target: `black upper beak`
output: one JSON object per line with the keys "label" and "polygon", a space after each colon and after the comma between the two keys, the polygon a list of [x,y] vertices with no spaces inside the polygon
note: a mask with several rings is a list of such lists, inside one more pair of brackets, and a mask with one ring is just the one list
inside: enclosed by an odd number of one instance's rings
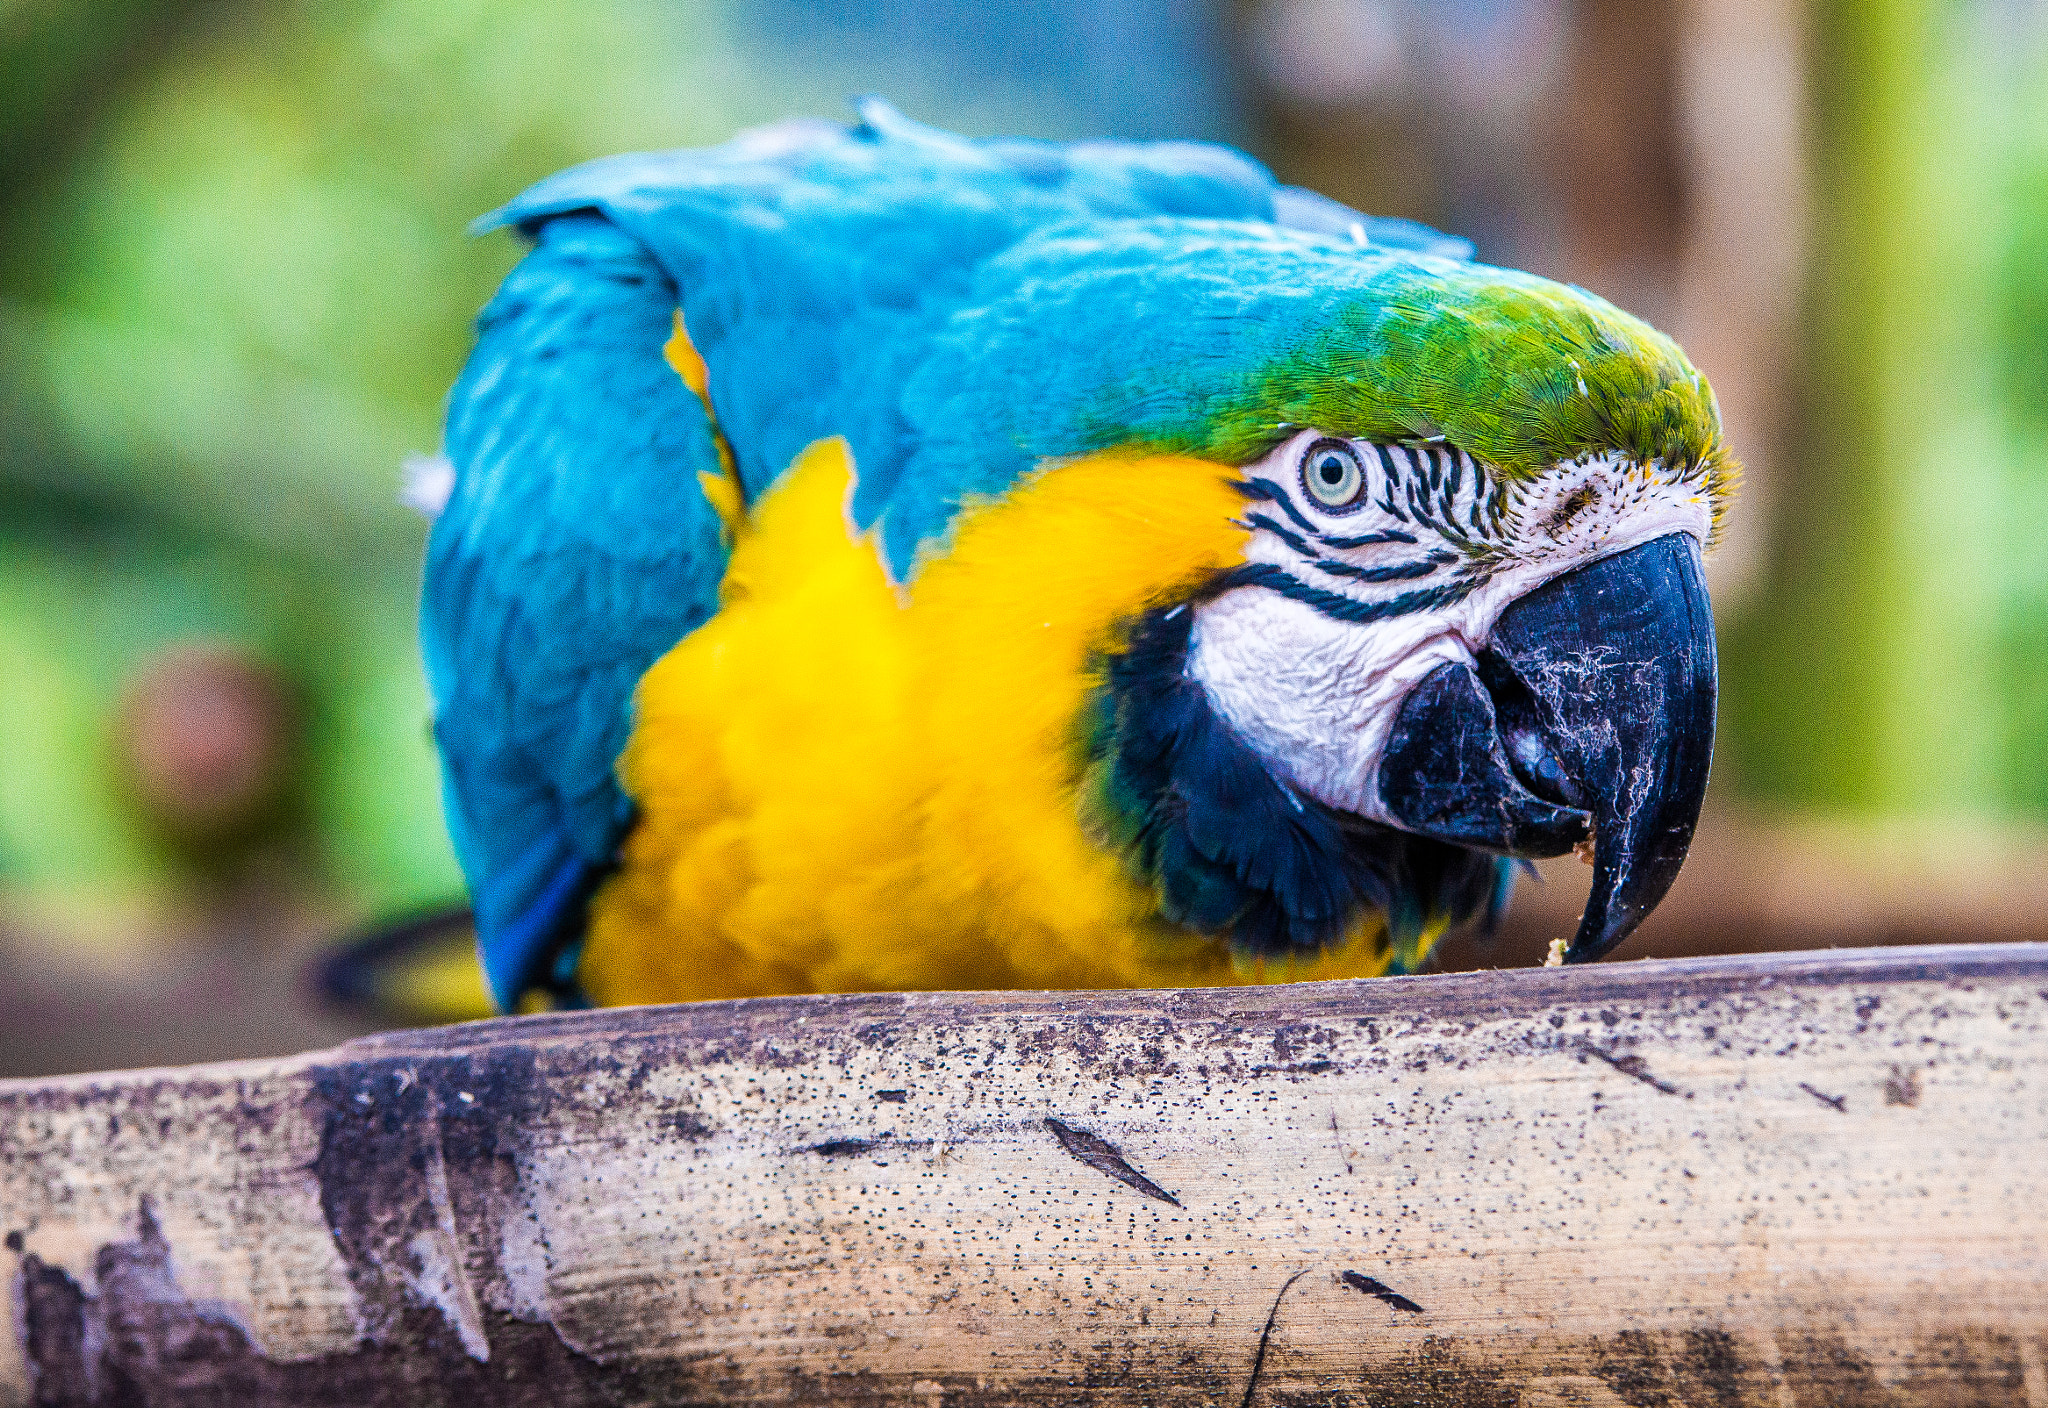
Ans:
{"label": "black upper beak", "polygon": [[1419,834],[1518,856],[1558,855],[1592,833],[1596,875],[1586,910],[1565,957],[1572,962],[1596,960],[1628,936],[1665,895],[1683,862],[1703,801],[1711,756],[1717,693],[1715,637],[1696,538],[1675,533],[1566,574],[1529,593],[1504,611],[1476,670],[1448,663],[1424,678],[1403,703],[1380,768],[1381,801],[1403,827]]}

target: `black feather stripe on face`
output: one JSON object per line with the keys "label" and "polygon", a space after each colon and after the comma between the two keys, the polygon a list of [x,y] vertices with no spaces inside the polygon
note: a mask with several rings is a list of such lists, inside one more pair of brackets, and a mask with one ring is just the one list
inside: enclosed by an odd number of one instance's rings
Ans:
{"label": "black feather stripe on face", "polygon": [[1492,855],[1413,835],[1337,811],[1295,791],[1275,776],[1219,715],[1185,668],[1194,615],[1186,605],[1152,610],[1133,622],[1121,648],[1105,655],[1084,730],[1083,810],[1098,838],[1122,851],[1135,872],[1156,888],[1165,919],[1204,934],[1225,935],[1238,953],[1259,957],[1311,956],[1346,939],[1370,910],[1383,915],[1398,969],[1413,965],[1419,937],[1435,918],[1494,920],[1508,863]]}

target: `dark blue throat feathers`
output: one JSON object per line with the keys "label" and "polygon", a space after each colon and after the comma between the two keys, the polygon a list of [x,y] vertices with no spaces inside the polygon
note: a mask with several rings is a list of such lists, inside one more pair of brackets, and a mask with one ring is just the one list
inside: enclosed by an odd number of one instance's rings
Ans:
{"label": "dark blue throat feathers", "polygon": [[1256,957],[1309,957],[1346,939],[1371,910],[1383,915],[1396,971],[1419,963],[1418,940],[1434,920],[1494,922],[1506,899],[1514,864],[1493,855],[1405,833],[1328,807],[1279,780],[1217,713],[1185,668],[1194,616],[1192,604],[1145,612],[1098,661],[1099,677],[1078,733],[1084,755],[1083,812],[1097,838],[1121,851],[1136,873],[1155,888],[1165,920],[1226,939],[1239,954]]}

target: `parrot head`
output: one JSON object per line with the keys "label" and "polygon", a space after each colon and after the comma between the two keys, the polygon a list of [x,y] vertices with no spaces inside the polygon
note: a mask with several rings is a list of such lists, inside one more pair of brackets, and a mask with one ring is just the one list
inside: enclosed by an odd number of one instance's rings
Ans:
{"label": "parrot head", "polygon": [[1412,256],[1386,262],[1356,295],[1295,321],[1243,396],[1210,401],[1198,434],[1163,435],[1169,445],[1237,463],[1246,559],[1143,621],[1108,670],[1103,783],[1112,811],[1148,819],[1129,832],[1174,911],[1200,926],[1242,900],[1212,864],[1232,846],[1187,798],[1222,793],[1240,818],[1256,788],[1230,752],[1240,742],[1276,781],[1275,809],[1326,820],[1327,843],[1295,824],[1296,854],[1235,857],[1235,871],[1264,868],[1290,903],[1230,920],[1240,947],[1299,948],[1343,912],[1347,886],[1386,913],[1400,961],[1401,935],[1500,904],[1513,861],[1578,851],[1596,866],[1592,894],[1565,961],[1595,960],[1630,934],[1668,890],[1685,856],[1704,798],[1717,707],[1714,626],[1700,566],[1736,473],[1709,387],[1671,340],[1587,292],[1509,270]]}

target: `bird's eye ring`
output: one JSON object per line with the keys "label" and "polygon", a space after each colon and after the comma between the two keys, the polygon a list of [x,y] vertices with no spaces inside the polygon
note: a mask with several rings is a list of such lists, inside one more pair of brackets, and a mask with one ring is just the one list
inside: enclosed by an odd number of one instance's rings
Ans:
{"label": "bird's eye ring", "polygon": [[1325,437],[1312,443],[1301,459],[1301,472],[1304,489],[1318,505],[1330,510],[1343,510],[1355,507],[1364,499],[1367,489],[1364,465],[1356,449],[1346,441]]}

